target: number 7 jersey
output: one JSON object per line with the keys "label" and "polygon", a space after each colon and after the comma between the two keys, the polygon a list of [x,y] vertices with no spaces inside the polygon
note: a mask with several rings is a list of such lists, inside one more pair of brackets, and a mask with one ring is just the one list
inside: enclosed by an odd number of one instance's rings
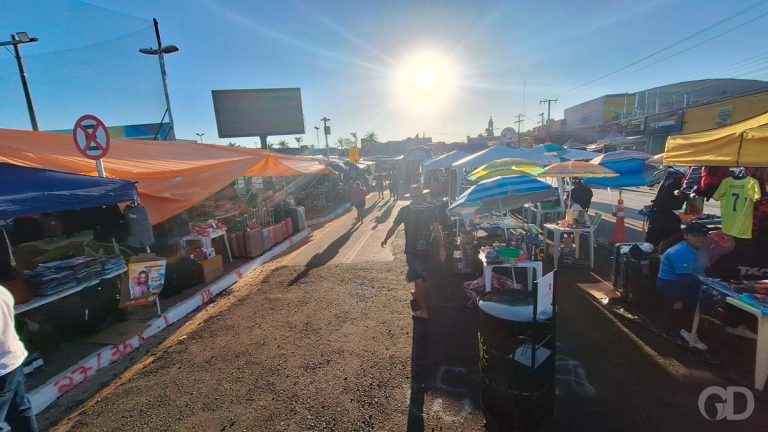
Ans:
{"label": "number 7 jersey", "polygon": [[714,199],[720,202],[720,206],[722,221],[722,231],[726,234],[739,238],[746,239],[752,238],[753,213],[754,203],[761,198],[761,190],[758,180],[751,177],[746,177],[742,179],[736,179],[729,177],[724,179],[713,196]]}

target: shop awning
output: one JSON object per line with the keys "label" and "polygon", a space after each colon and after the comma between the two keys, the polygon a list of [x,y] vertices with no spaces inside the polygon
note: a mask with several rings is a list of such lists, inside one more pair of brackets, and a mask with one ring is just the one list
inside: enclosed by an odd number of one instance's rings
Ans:
{"label": "shop awning", "polygon": [[74,174],[20,166],[0,162],[0,219],[8,219],[24,215],[102,206],[137,200],[138,195],[135,182]]}
{"label": "shop awning", "polygon": [[716,129],[687,135],[670,136],[667,140],[664,158],[665,165],[693,166],[762,167],[768,167],[768,112],[758,116]]}
{"label": "shop awning", "polygon": [[459,150],[455,150],[448,153],[436,156],[426,161],[423,166],[423,171],[432,170],[446,168],[452,168],[452,164],[462,159],[466,158],[469,154]]}
{"label": "shop awning", "polygon": [[[238,177],[246,175],[271,176],[318,174],[330,171],[319,162],[308,158],[277,154],[259,150],[175,141],[112,140],[110,150],[104,162],[106,177],[137,181],[141,201],[148,210],[152,223],[159,223],[200,202],[226,186]],[[51,133],[4,129],[0,129],[0,162],[79,174],[96,175],[94,162],[81,156],[75,148],[71,136]]]}

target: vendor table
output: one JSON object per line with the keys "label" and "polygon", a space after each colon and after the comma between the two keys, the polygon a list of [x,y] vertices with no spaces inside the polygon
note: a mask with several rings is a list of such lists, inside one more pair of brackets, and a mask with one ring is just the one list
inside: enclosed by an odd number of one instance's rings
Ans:
{"label": "vendor table", "polygon": [[[553,248],[554,260],[554,267],[557,269],[560,252],[560,242],[563,233],[570,233],[574,234],[574,241],[576,249],[575,254],[576,258],[579,258],[580,250],[580,237],[582,233],[588,234],[590,239],[590,245],[589,249],[590,257],[590,268],[594,268],[594,250],[595,244],[594,231],[594,227],[576,228],[561,227],[555,224],[543,224],[545,243],[548,238],[547,232],[552,230],[554,246]],[[544,249],[544,257],[546,257],[547,246]]]}
{"label": "vendor table", "polygon": [[127,266],[122,267],[93,280],[79,284],[72,288],[67,289],[42,297],[35,297],[27,303],[16,305],[14,309],[14,313],[17,314],[27,311],[45,304],[59,299],[82,290],[89,287],[97,284],[103,280],[111,278],[126,272],[127,270]]}
{"label": "vendor table", "polygon": [[[722,282],[711,278],[701,277],[702,283],[726,295],[726,302],[736,307],[752,314],[756,316],[758,321],[754,379],[754,387],[761,391],[764,389],[768,375],[768,316],[758,309],[745,303],[738,298],[739,294],[731,290],[729,286]],[[697,304],[691,331],[688,340],[690,346],[694,346],[697,341],[697,331],[701,316],[699,304]]]}
{"label": "vendor table", "polygon": [[480,258],[483,264],[483,271],[485,287],[485,291],[487,292],[491,291],[492,285],[492,273],[494,268],[508,268],[512,269],[517,268],[526,268],[528,275],[528,291],[532,290],[532,284],[534,280],[532,276],[534,271],[536,272],[536,280],[542,279],[543,273],[543,263],[540,261],[532,261],[512,263],[506,264],[502,263],[498,264],[488,264],[484,258],[484,254],[480,254]]}
{"label": "vendor table", "polygon": [[192,241],[200,241],[205,248],[212,248],[212,240],[219,237],[223,237],[230,263],[233,259],[225,230],[218,230],[212,230],[209,236],[203,236],[195,234],[188,235],[180,239],[181,244],[183,252],[186,253],[186,243]]}
{"label": "vendor table", "polygon": [[562,208],[548,209],[542,209],[540,204],[525,204],[522,208],[522,215],[525,220],[540,226],[544,217],[548,218],[552,215],[554,215],[555,220],[559,220],[564,215],[564,211]]}

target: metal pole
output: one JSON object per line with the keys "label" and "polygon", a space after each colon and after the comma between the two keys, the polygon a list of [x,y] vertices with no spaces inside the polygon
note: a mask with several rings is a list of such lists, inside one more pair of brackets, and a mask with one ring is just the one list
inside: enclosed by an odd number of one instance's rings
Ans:
{"label": "metal pole", "polygon": [[[38,131],[39,129],[35,111],[32,100],[27,80],[27,76],[23,64],[21,54],[20,55],[19,43],[13,43],[14,52],[26,101],[27,106],[32,128],[33,131]],[[16,35],[11,34],[12,43],[16,41]]]}
{"label": "metal pole", "polygon": [[103,163],[101,159],[97,159],[99,160],[96,160],[96,165],[99,178],[100,177],[104,178],[105,176],[104,170]]}
{"label": "metal pole", "polygon": [[325,142],[326,152],[326,159],[329,159],[329,152],[328,135],[328,131],[327,122],[331,120],[330,119],[326,117],[324,117],[320,120],[322,121],[324,125],[323,129],[324,129]]}
{"label": "metal pole", "polygon": [[317,146],[319,149],[320,144],[319,143],[319,127],[315,126],[316,134],[316,140]]}
{"label": "metal pole", "polygon": [[175,141],[175,128],[172,113],[168,89],[166,69],[162,50],[162,46],[159,29],[159,24],[157,19],[153,18],[154,27],[158,46],[158,56],[161,70],[161,74],[168,115],[169,118],[170,130],[169,136]]}

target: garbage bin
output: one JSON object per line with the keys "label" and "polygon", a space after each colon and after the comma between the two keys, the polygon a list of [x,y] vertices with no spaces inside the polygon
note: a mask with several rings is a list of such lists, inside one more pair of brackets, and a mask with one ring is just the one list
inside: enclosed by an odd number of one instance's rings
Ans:
{"label": "garbage bin", "polygon": [[538,430],[548,427],[554,414],[555,338],[552,318],[534,320],[534,298],[530,292],[514,291],[497,291],[483,294],[477,302],[480,311],[479,334],[482,401],[489,426],[501,430]]}
{"label": "garbage bin", "polygon": [[651,252],[646,252],[641,249],[639,243],[622,243],[616,245],[614,253],[614,271],[612,279],[613,285],[626,301],[633,302],[648,300],[655,287],[660,264],[660,257],[655,249]]}

